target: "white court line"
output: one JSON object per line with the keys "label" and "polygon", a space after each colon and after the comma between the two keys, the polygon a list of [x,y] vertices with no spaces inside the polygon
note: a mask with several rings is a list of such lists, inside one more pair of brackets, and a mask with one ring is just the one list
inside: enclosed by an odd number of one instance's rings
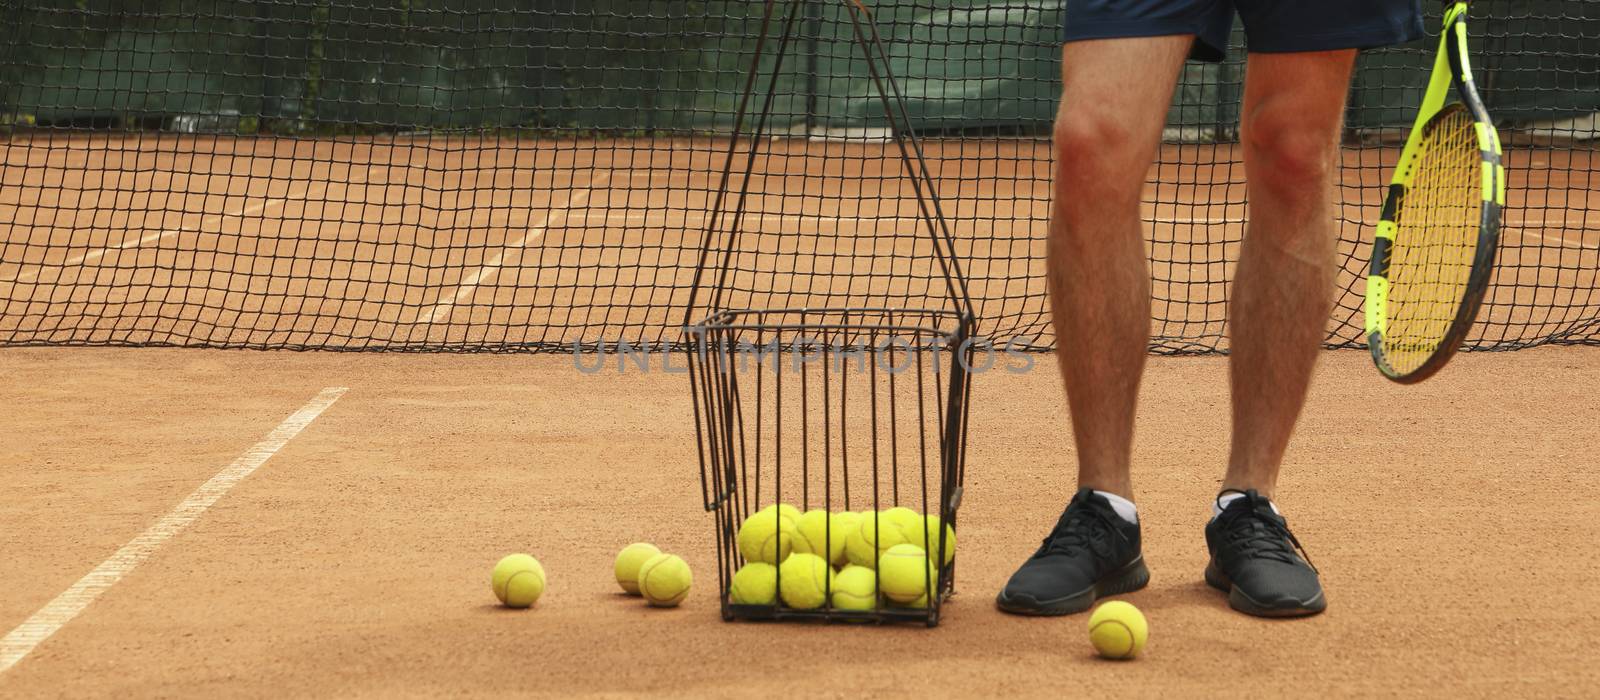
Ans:
{"label": "white court line", "polygon": [[420,319],[423,323],[434,324],[448,317],[456,305],[474,293],[478,286],[497,275],[509,250],[522,249],[544,235],[558,215],[563,217],[573,208],[582,206],[596,189],[603,188],[610,179],[612,172],[606,171],[589,183],[586,188],[571,195],[566,203],[558,208],[553,207],[545,211],[544,216],[538,223],[529,227],[519,239],[504,248],[458,286],[455,293],[446,298],[442,296],[424,317]]}
{"label": "white court line", "polygon": [[1564,237],[1559,235],[1551,237],[1525,229],[1520,229],[1520,233],[1525,237],[1534,237],[1546,242],[1554,244],[1560,247],[1567,247],[1581,250],[1600,251],[1600,244],[1592,245],[1587,245],[1581,242],[1571,241]]}
{"label": "white court line", "polygon": [[202,231],[208,223],[219,223],[225,219],[249,215],[303,196],[308,193],[310,189],[280,198],[270,198],[260,203],[232,212],[227,212],[204,219],[193,229],[180,228],[159,230],[132,241],[126,241],[113,246],[100,248],[68,259],[58,264],[41,263],[39,268],[20,273],[9,279],[0,279],[0,282],[27,282],[35,280],[45,268],[59,267],[64,268],[75,266],[98,259],[111,252],[142,246],[148,243],[188,231]]}
{"label": "white court line", "polygon": [[99,596],[151,555],[166,542],[196,520],[233,487],[256,470],[344,394],[348,389],[341,387],[327,387],[283,421],[263,439],[198,488],[171,511],[26,620],[0,640],[0,673],[4,673],[81,612]]}
{"label": "white court line", "polygon": [[[871,216],[849,217],[800,214],[747,214],[742,218],[751,220],[850,222],[891,221],[922,221],[921,217],[909,217]],[[604,218],[606,222],[653,222],[662,224],[687,223],[692,219],[702,222],[706,217],[703,213],[686,213],[677,218],[666,215],[637,213],[629,214],[607,214]],[[1165,224],[1192,224],[1211,225],[1248,223],[1245,218],[1166,217],[1140,218],[1144,221]],[[1564,219],[1550,220],[1536,219],[1523,221],[1509,221],[1502,223],[1505,228],[1522,227],[1565,227],[1569,223]],[[953,224],[967,219],[967,217],[949,216]]]}
{"label": "white court line", "polygon": [[[921,222],[923,217],[875,216],[846,217],[799,214],[747,214],[741,217],[745,220],[755,220],[843,222]],[[1245,223],[1245,219],[1231,218],[1210,218],[1159,217],[1147,220],[1157,223],[1184,224],[1206,224],[1210,225],[1236,223]],[[670,217],[650,214],[628,214],[620,216],[610,215],[605,217],[608,222],[614,220],[650,222],[654,219],[664,224],[672,222]],[[707,217],[702,214],[685,214],[682,218],[686,224],[691,218],[702,221]],[[960,216],[946,216],[953,224],[969,218]]]}

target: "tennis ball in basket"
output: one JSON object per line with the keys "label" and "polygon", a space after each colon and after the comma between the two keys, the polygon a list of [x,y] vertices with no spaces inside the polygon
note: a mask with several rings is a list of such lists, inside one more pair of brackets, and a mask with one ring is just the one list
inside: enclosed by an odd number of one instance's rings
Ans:
{"label": "tennis ball in basket", "polygon": [[823,558],[814,554],[793,554],[780,565],[778,579],[781,597],[786,606],[797,609],[813,609],[821,607],[827,601],[828,589],[834,573]]}
{"label": "tennis ball in basket", "polygon": [[1090,639],[1093,646],[1101,656],[1110,659],[1131,659],[1141,651],[1147,641],[1148,629],[1146,618],[1134,605],[1123,601],[1108,601],[1095,609],[1088,622]]}
{"label": "tennis ball in basket", "polygon": [[879,563],[879,585],[883,594],[893,602],[912,603],[923,597],[937,581],[937,569],[927,558],[926,552],[922,548],[912,544],[899,544],[892,547],[881,556]]}
{"label": "tennis ball in basket", "polygon": [[929,607],[929,596],[925,592],[922,596],[910,602],[906,602],[890,601],[891,607],[900,608],[908,608],[912,609]]}
{"label": "tennis ball in basket", "polygon": [[863,513],[858,526],[846,539],[846,555],[849,563],[873,568],[878,566],[878,557],[895,545],[921,541],[923,524],[920,516],[910,509],[898,507],[875,513],[871,512]]}
{"label": "tennis ball in basket", "polygon": [[638,576],[638,583],[641,594],[651,606],[662,607],[675,607],[685,598],[692,584],[692,575],[689,567],[683,559],[675,555],[667,554],[658,554],[645,561],[640,568]]}
{"label": "tennis ball in basket", "polygon": [[511,608],[525,608],[534,604],[545,590],[545,573],[540,563],[533,556],[518,553],[509,555],[501,559],[494,567],[491,579],[494,594],[501,603]]}
{"label": "tennis ball in basket", "polygon": [[859,535],[859,524],[863,517],[860,513],[845,511],[834,515],[833,527],[839,538],[839,549],[836,556],[831,562],[836,568],[841,569],[851,563],[848,553],[848,542],[853,533]]}
{"label": "tennis ball in basket", "polygon": [[848,525],[854,521],[848,518],[843,518],[844,513],[834,514],[819,509],[806,512],[794,522],[795,530],[792,551],[796,553],[810,553],[822,556],[831,564],[841,564],[845,559],[844,554]]}
{"label": "tennis ball in basket", "polygon": [[753,562],[741,567],[734,575],[729,586],[729,598],[731,603],[743,605],[775,605],[777,601],[777,567],[763,562]]}
{"label": "tennis ball in basket", "polygon": [[641,565],[650,558],[661,553],[659,549],[652,544],[639,542],[631,544],[620,551],[615,560],[614,567],[614,574],[617,582],[625,592],[636,595],[640,593],[638,583],[638,575]]}
{"label": "tennis ball in basket", "polygon": [[[938,551],[940,546],[939,537],[942,521],[938,515],[928,515],[925,519],[925,543],[919,535],[913,542],[931,553]],[[955,556],[956,544],[955,532],[953,528],[947,525],[943,525],[945,539],[942,565],[949,565]]]}
{"label": "tennis ball in basket", "polygon": [[[776,565],[784,561],[791,553],[794,535],[794,517],[799,517],[798,511],[792,518],[783,510],[769,506],[748,517],[741,526],[737,536],[740,551],[747,562],[761,562]],[[789,511],[794,511],[793,507],[787,507]]]}
{"label": "tennis ball in basket", "polygon": [[877,605],[877,572],[869,568],[853,565],[849,565],[837,574],[833,579],[831,603],[834,608],[845,610],[873,610]]}

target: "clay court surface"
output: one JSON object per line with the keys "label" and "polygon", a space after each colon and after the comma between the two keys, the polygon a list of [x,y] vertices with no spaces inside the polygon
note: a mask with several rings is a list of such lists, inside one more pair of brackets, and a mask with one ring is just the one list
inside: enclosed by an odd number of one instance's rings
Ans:
{"label": "clay court surface", "polygon": [[[349,390],[251,475],[0,678],[5,697],[162,695],[553,696],[1111,696],[1323,695],[1584,696],[1599,682],[1592,641],[1600,634],[1600,510],[1593,444],[1600,417],[1600,349],[1548,348],[1512,354],[1466,354],[1435,380],[1410,388],[1386,384],[1358,351],[1326,353],[1281,485],[1280,500],[1327,582],[1331,610],[1311,620],[1265,621],[1237,615],[1199,579],[1206,555],[1200,528],[1224,463],[1226,390],[1223,358],[1153,358],[1142,403],[1135,474],[1153,583],[1128,597],[1151,617],[1152,639],[1145,658],[1126,664],[1092,658],[1081,617],[1025,620],[996,612],[991,597],[1052,523],[1073,485],[1064,404],[1048,362],[1025,374],[989,373],[977,378],[955,595],[939,628],[723,623],[718,613],[711,517],[700,509],[687,381],[680,374],[582,374],[563,356],[387,356],[148,349],[13,349],[0,353],[4,490],[0,508],[0,629],[11,630],[164,515],[328,386]],[[616,549],[641,538],[683,555],[697,571],[696,587],[680,609],[654,610],[618,593],[609,570]],[[532,551],[549,570],[549,591],[532,611],[496,608],[487,572],[501,554]]]}
{"label": "clay court surface", "polygon": [[[1592,640],[1600,637],[1600,460],[1600,347],[1544,347],[1511,354],[1466,353],[1430,382],[1403,388],[1380,379],[1363,351],[1327,352],[1277,495],[1328,587],[1330,612],[1299,622],[1247,619],[1201,582],[1204,526],[1228,445],[1225,357],[1151,359],[1134,470],[1152,586],[1126,597],[1148,613],[1153,633],[1145,658],[1126,664],[1092,657],[1081,617],[1025,620],[996,612],[992,596],[1050,527],[1072,490],[1074,458],[1058,376],[1046,355],[1027,373],[989,372],[975,378],[955,593],[938,627],[725,623],[719,616],[713,518],[703,510],[687,376],[660,371],[580,373],[569,355],[353,354],[150,348],[10,347],[0,359],[0,633],[12,633],[240,460],[261,462],[71,618],[43,621],[52,632],[37,647],[0,649],[0,696],[929,696],[1587,696],[1600,682]],[[160,344],[357,349],[543,349],[600,338],[663,336],[681,318],[719,150],[708,140],[643,154],[626,143],[527,147],[435,140],[403,145],[185,137],[129,144],[107,137],[62,137],[0,146],[0,332],[17,344]],[[882,146],[777,144],[795,152],[769,160],[742,231],[759,241],[735,282],[747,303],[848,303],[877,295],[915,305],[942,291],[914,242],[914,203],[879,171],[811,168],[807,153],[867,166],[883,158]],[[1585,338],[1600,315],[1600,200],[1592,183],[1565,178],[1592,172],[1587,150],[1515,152],[1507,234],[1478,339]],[[1046,335],[1039,225],[1048,202],[1038,141],[930,145],[985,331]],[[1167,146],[1146,206],[1163,350],[1224,349],[1226,289],[1245,216],[1239,175],[1192,164],[1237,158],[1224,146]],[[652,541],[694,566],[696,585],[681,609],[655,610],[620,594],[610,575],[615,551],[633,540]],[[530,551],[546,565],[550,590],[532,611],[495,606],[489,568],[511,551]],[[1340,212],[1346,231],[1376,217],[1387,149],[1347,151]],[[1354,238],[1341,245],[1343,276],[1330,342],[1355,341],[1365,252]],[[319,395],[323,410],[272,451],[257,448]],[[838,176],[859,183],[847,189],[806,190]]]}

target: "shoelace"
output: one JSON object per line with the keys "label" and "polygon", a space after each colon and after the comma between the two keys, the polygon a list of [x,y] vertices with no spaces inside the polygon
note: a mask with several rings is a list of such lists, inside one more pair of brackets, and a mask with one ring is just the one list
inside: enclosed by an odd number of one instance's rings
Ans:
{"label": "shoelace", "polygon": [[[1242,544],[1241,549],[1252,557],[1267,558],[1292,564],[1297,562],[1296,550],[1299,554],[1298,560],[1302,560],[1316,572],[1316,568],[1301,544],[1285,524],[1275,518],[1258,513],[1253,503],[1248,507],[1228,508],[1219,518],[1219,524],[1228,534],[1229,540]],[[1249,498],[1243,491],[1228,489],[1218,494],[1219,507],[1222,495],[1237,493]]]}
{"label": "shoelace", "polygon": [[1043,541],[1035,556],[1036,558],[1050,554],[1071,554],[1085,547],[1098,556],[1107,556],[1107,533],[1119,535],[1110,516],[1098,509],[1081,504],[1071,504],[1057,525]]}

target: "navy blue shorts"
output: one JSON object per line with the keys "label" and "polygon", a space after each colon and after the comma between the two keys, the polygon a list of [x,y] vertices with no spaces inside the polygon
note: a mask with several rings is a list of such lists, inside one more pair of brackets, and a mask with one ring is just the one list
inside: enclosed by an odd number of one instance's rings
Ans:
{"label": "navy blue shorts", "polygon": [[1193,34],[1197,37],[1190,56],[1194,60],[1219,61],[1223,58],[1236,11],[1243,21],[1248,52],[1278,53],[1373,48],[1414,40],[1424,36],[1420,0],[1067,0],[1063,41]]}

